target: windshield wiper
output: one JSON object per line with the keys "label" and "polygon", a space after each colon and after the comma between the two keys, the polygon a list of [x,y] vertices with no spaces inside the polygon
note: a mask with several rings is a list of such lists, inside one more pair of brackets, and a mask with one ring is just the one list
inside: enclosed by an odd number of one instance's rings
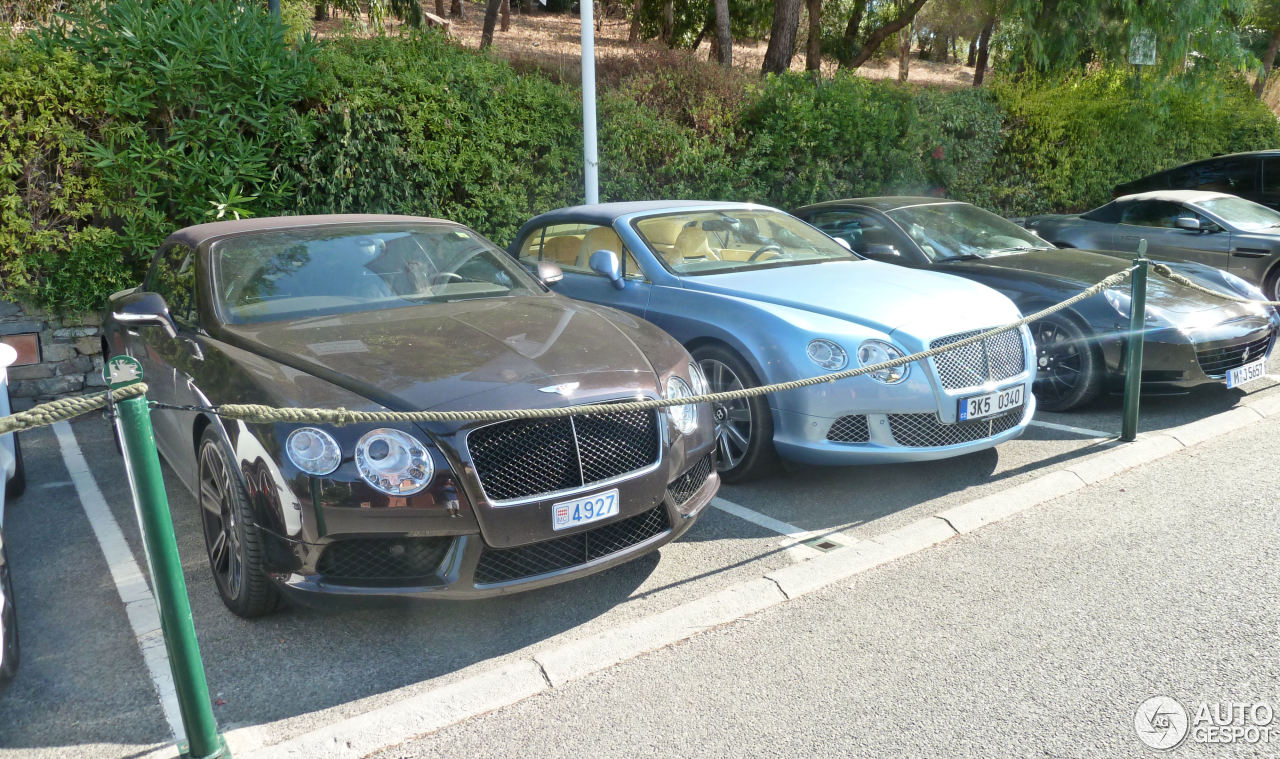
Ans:
{"label": "windshield wiper", "polygon": [[1022,253],[1040,250],[1049,250],[1054,249],[1048,246],[1035,246],[1028,245],[1024,246],[1016,246],[992,249],[991,253],[996,255],[1003,254]]}
{"label": "windshield wiper", "polygon": [[939,262],[949,262],[962,261],[979,260],[983,258],[981,255],[971,254],[962,254],[945,257],[937,260]]}

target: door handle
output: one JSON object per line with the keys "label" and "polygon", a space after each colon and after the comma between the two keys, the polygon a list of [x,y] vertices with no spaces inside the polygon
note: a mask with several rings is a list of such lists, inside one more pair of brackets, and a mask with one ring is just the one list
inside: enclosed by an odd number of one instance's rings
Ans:
{"label": "door handle", "polygon": [[1246,248],[1237,248],[1232,251],[1232,255],[1243,258],[1262,258],[1271,255],[1271,251],[1266,249]]}

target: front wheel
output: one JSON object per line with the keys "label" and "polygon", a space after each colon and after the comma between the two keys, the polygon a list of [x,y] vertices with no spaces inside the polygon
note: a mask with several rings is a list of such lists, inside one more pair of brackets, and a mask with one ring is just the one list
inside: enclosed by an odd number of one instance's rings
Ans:
{"label": "front wheel", "polygon": [[11,501],[22,495],[25,491],[25,470],[18,433],[12,433],[15,464],[14,476],[5,483],[5,495],[6,501]]}
{"label": "front wheel", "polygon": [[19,642],[14,598],[8,563],[4,554],[3,541],[0,537],[0,684],[13,678],[19,666]]}
{"label": "front wheel", "polygon": [[1066,411],[1093,400],[1101,391],[1103,376],[1102,361],[1097,349],[1081,327],[1072,319],[1062,314],[1053,314],[1031,324],[1030,328],[1036,347],[1036,377],[1033,389],[1041,409],[1047,411]]}
{"label": "front wheel", "polygon": [[[772,440],[773,436],[772,419],[767,399],[762,395],[712,405],[717,451],[717,470],[725,483],[741,482],[764,474],[777,462]],[[694,349],[691,354],[705,376],[712,393],[728,392],[756,386],[760,383],[746,363],[730,350],[717,345],[708,345]]]}
{"label": "front wheel", "polygon": [[1277,266],[1267,275],[1261,288],[1266,299],[1270,301],[1280,301],[1280,266]]}
{"label": "front wheel", "polygon": [[265,568],[265,549],[261,533],[254,522],[250,501],[242,483],[231,466],[224,446],[210,426],[201,437],[198,468],[199,480],[198,502],[210,566],[220,595],[226,607],[238,616],[252,618],[265,615],[277,608],[278,592],[267,576]]}

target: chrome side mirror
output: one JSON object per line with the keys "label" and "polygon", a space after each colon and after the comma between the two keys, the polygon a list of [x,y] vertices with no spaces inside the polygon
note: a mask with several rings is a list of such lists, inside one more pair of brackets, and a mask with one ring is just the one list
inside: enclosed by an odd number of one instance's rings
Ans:
{"label": "chrome side mirror", "polygon": [[151,292],[140,292],[135,290],[121,293],[119,298],[112,298],[112,318],[118,323],[131,329],[142,326],[156,326],[162,328],[168,337],[177,338],[177,330],[164,300],[159,294]]}
{"label": "chrome side mirror", "polygon": [[561,268],[557,263],[543,260],[536,263],[534,274],[544,285],[550,286],[563,280],[563,272]]}
{"label": "chrome side mirror", "polygon": [[870,257],[897,257],[901,255],[899,250],[895,246],[888,244],[867,244],[865,254]]}
{"label": "chrome side mirror", "polygon": [[589,266],[592,270],[610,280],[616,289],[622,290],[625,285],[622,275],[620,260],[616,253],[609,250],[601,249],[592,253],[589,259]]}
{"label": "chrome side mirror", "polygon": [[1192,231],[1199,232],[1203,230],[1199,219],[1195,217],[1184,216],[1176,218],[1175,222],[1176,228],[1188,231]]}

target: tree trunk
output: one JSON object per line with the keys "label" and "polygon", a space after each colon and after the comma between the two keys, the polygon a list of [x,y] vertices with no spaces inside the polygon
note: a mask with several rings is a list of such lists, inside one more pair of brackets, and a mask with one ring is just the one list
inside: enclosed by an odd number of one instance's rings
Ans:
{"label": "tree trunk", "polygon": [[994,31],[995,17],[988,17],[986,23],[980,33],[977,44],[977,51],[975,59],[975,70],[973,83],[974,87],[982,86],[988,62],[990,38]]}
{"label": "tree trunk", "polygon": [[452,17],[461,19],[465,18],[465,9],[462,0],[451,0],[451,3],[449,15]]}
{"label": "tree trunk", "polygon": [[702,41],[712,30],[714,23],[714,17],[709,17],[704,23],[694,40],[691,47],[692,51],[696,52]]}
{"label": "tree trunk", "polygon": [[498,20],[499,10],[503,0],[487,0],[484,17],[481,37],[479,45],[479,50],[484,50],[491,46],[493,38],[494,30]]}
{"label": "tree trunk", "polygon": [[822,0],[806,0],[808,16],[808,35],[806,51],[806,70],[820,72],[821,68],[821,18]]}
{"label": "tree trunk", "polygon": [[789,69],[791,61],[794,55],[801,0],[774,0],[774,11],[769,40],[762,68],[762,73],[781,73]]}
{"label": "tree trunk", "polygon": [[905,84],[908,80],[911,56],[912,26],[910,24],[899,30],[898,34],[899,40],[898,81]]}
{"label": "tree trunk", "polygon": [[314,13],[313,20],[319,21],[326,20],[329,18],[328,4],[323,2],[317,2],[314,7]]}
{"label": "tree trunk", "polygon": [[840,63],[840,67],[844,68],[852,59],[853,54],[857,46],[856,42],[860,25],[865,13],[867,0],[855,0],[843,37],[837,56]]}
{"label": "tree trunk", "polygon": [[730,14],[728,0],[714,0],[715,14],[715,45],[714,50],[717,62],[726,68],[732,68],[732,39],[730,25]]}
{"label": "tree trunk", "polygon": [[977,39],[975,38],[970,40],[967,57],[965,65],[971,67],[975,65],[975,60],[977,45]]}
{"label": "tree trunk", "polygon": [[670,47],[674,46],[674,0],[665,0],[662,11],[661,22],[661,40]]}
{"label": "tree trunk", "polygon": [[1280,48],[1280,26],[1272,34],[1268,47],[1262,59],[1262,70],[1254,86],[1254,91],[1257,97],[1261,98],[1264,92],[1267,79],[1272,68],[1278,51]]}
{"label": "tree trunk", "polygon": [[886,39],[912,22],[916,14],[927,0],[911,0],[896,17],[871,31],[862,45],[847,61],[841,61],[841,68],[856,69],[872,57]]}
{"label": "tree trunk", "polygon": [[511,7],[510,0],[501,0],[500,11],[500,32],[509,32],[510,23]]}
{"label": "tree trunk", "polygon": [[644,0],[636,0],[633,7],[628,40],[629,44],[635,44],[639,42],[640,32],[641,15],[643,8]]}

